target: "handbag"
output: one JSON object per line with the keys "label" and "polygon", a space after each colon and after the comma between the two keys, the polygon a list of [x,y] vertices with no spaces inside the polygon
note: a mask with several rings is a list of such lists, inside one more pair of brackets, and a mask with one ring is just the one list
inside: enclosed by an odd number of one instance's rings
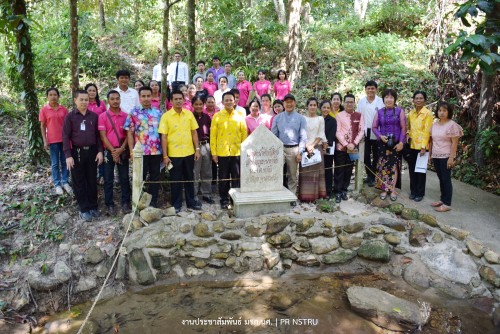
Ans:
{"label": "handbag", "polygon": [[347,149],[347,152],[352,163],[353,162],[359,159],[359,152],[358,148],[355,148],[352,150]]}
{"label": "handbag", "polygon": [[[110,114],[106,110],[106,114],[112,126],[113,130],[118,142],[120,143],[120,148],[122,144],[123,146],[123,142],[125,142],[126,138],[121,143],[119,137],[118,132],[114,123],[111,118]],[[130,154],[129,150],[125,149],[120,156],[120,160],[122,161],[127,160],[130,158]]]}
{"label": "handbag", "polygon": [[402,157],[408,162],[411,157],[411,138],[409,138],[407,142],[403,145],[402,153]]}
{"label": "handbag", "polygon": [[321,154],[319,150],[315,148],[312,154],[306,151],[302,153],[302,158],[301,163],[302,167],[306,167],[318,164],[322,162]]}

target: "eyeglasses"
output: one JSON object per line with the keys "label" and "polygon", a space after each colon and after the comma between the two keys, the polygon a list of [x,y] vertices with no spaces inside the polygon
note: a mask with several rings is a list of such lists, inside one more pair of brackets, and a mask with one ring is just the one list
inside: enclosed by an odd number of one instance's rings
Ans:
{"label": "eyeglasses", "polygon": [[354,101],[346,101],[343,103],[348,104],[353,104],[356,102]]}

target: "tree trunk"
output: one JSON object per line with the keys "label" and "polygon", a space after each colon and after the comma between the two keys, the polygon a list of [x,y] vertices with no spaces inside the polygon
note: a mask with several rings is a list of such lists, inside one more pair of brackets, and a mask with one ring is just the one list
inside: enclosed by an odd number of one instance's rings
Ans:
{"label": "tree trunk", "polygon": [[356,15],[362,20],[364,20],[366,14],[368,2],[368,0],[355,0],[354,3],[354,10]]}
{"label": "tree trunk", "polygon": [[163,30],[162,53],[162,71],[161,94],[161,103],[160,107],[163,109],[165,106],[165,102],[167,98],[167,93],[168,87],[167,78],[168,72],[167,74],[169,54],[168,50],[169,28],[170,24],[169,20],[170,10],[170,0],[164,0],[163,25]]}
{"label": "tree trunk", "polygon": [[17,50],[17,56],[20,66],[20,78],[24,94],[24,101],[26,112],[26,118],[25,118],[28,137],[28,160],[32,165],[37,165],[45,154],[38,119],[39,106],[36,91],[35,79],[33,61],[34,56],[32,52],[31,40],[29,26],[24,20],[27,15],[25,0],[15,0],[11,2],[12,6],[13,14],[21,16],[22,20],[15,31]]}
{"label": "tree trunk", "polygon": [[196,60],[195,61],[196,53],[196,40],[195,42],[196,34],[195,26],[196,18],[196,7],[195,0],[188,0],[187,5],[188,27],[187,25],[188,31],[188,65],[190,69],[190,73],[194,73],[193,71],[195,66]]}
{"label": "tree trunk", "polygon": [[139,26],[140,16],[140,0],[135,0],[134,5],[135,14],[134,17],[134,24],[136,28]]}
{"label": "tree trunk", "polygon": [[283,25],[286,25],[286,15],[285,8],[283,0],[273,0],[274,5],[276,14],[278,19],[278,22]]}
{"label": "tree trunk", "polygon": [[104,30],[106,30],[105,16],[104,5],[103,0],[99,0],[99,8],[100,20],[101,28]]}
{"label": "tree trunk", "polygon": [[300,77],[299,69],[300,55],[301,31],[300,20],[300,16],[301,6],[302,0],[289,0],[289,11],[288,34],[289,38],[288,43],[288,51],[287,60],[289,68],[289,80],[293,89],[293,87],[295,82],[298,77]]}
{"label": "tree trunk", "polygon": [[78,23],[77,4],[77,0],[70,0],[69,7],[70,5],[70,44],[71,66],[71,90],[73,95],[78,88],[79,90],[78,57]]}

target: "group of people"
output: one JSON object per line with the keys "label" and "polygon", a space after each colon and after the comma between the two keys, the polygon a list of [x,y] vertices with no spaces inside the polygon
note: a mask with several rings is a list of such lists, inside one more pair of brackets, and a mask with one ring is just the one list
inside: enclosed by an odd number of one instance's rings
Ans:
{"label": "group of people", "polygon": [[[377,96],[377,85],[373,80],[365,84],[366,95],[356,104],[355,95],[334,93],[330,100],[318,101],[315,97],[308,100],[305,116],[297,110],[297,103],[289,87],[275,89],[274,103],[270,83],[261,84],[265,79],[265,71],[259,71],[259,81],[251,85],[240,72],[236,81],[230,74],[231,65],[226,62],[222,70],[218,57],[213,58],[214,67],[204,73],[201,61],[193,80],[196,84],[186,84],[188,72],[181,63],[179,53],[169,71],[170,94],[164,113],[160,107],[160,80],[155,69],[149,85],[134,83],[138,90],[129,87],[131,73],[123,69],[116,73],[117,87],[107,92],[107,104],[100,99],[97,85],[90,84],[74,93],[74,109],[70,112],[59,104],[59,90],[50,87],[46,92],[48,103],[39,112],[44,145],[50,151],[52,174],[56,194],[75,193],[82,220],[90,221],[99,215],[97,199],[97,182],[99,175],[103,176],[106,211],[113,216],[116,212],[113,197],[113,183],[117,173],[121,189],[121,209],[124,214],[130,210],[129,160],[136,142],[141,143],[143,150],[143,177],[149,181],[147,190],[152,196],[151,205],[157,207],[161,166],[168,168],[171,187],[171,202],[177,213],[182,209],[184,196],[187,208],[198,210],[202,207],[199,195],[204,202],[213,203],[213,185],[217,183],[221,207],[230,206],[229,189],[239,187],[241,143],[262,123],[283,142],[286,177],[284,184],[302,201],[314,201],[320,198],[334,198],[339,203],[346,199],[355,160],[359,159],[358,146],[366,135],[364,158],[369,186],[376,186],[382,190],[380,197],[396,200],[400,180],[402,151],[410,166],[410,198],[420,201],[425,194],[425,174],[413,172],[417,156],[430,152],[440,180],[442,196],[440,200],[432,204],[439,211],[449,211],[451,204],[451,170],[456,153],[458,138],[463,134],[460,126],[451,120],[453,111],[452,106],[444,102],[440,103],[436,115],[440,121],[435,123],[433,113],[425,107],[426,93],[418,90],[413,97],[415,108],[408,116],[396,105],[397,93],[390,89],[384,91],[381,98]],[[310,166],[301,166],[304,156],[310,157],[315,154],[321,155],[321,162]],[[280,71],[278,84],[287,77],[285,71]],[[68,170],[72,174],[73,190],[68,181]],[[221,86],[213,86],[215,77]]]}

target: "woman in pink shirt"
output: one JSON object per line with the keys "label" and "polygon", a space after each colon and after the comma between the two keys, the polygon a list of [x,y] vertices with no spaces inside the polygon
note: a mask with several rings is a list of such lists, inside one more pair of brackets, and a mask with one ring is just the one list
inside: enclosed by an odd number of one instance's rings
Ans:
{"label": "woman in pink shirt", "polygon": [[214,114],[219,111],[218,107],[216,105],[215,98],[212,96],[208,96],[206,101],[205,106],[204,112],[208,114],[211,117],[209,118],[213,118]]}
{"label": "woman in pink shirt", "polygon": [[245,108],[249,106],[251,94],[253,90],[252,84],[249,81],[245,80],[245,75],[243,71],[239,71],[237,75],[237,81],[236,88],[239,90],[240,94],[240,98],[238,102],[238,105]]}
{"label": "woman in pink shirt", "polygon": [[87,109],[91,111],[92,111],[98,115],[106,111],[106,106],[105,101],[101,101],[99,98],[98,89],[96,85],[92,83],[90,83],[85,86],[85,90],[86,90],[89,96],[89,104]]}
{"label": "woman in pink shirt", "polygon": [[208,80],[204,82],[202,87],[207,90],[209,96],[214,96],[215,91],[219,90],[218,89],[218,86],[216,82],[214,80],[214,73],[212,72],[208,72],[206,77],[207,79]]}
{"label": "woman in pink shirt", "polygon": [[261,124],[265,124],[265,120],[260,113],[260,110],[261,106],[259,101],[255,99],[250,103],[250,114],[246,116],[245,120],[247,127],[248,135],[249,135]]}
{"label": "woman in pink shirt", "polygon": [[274,85],[274,89],[275,99],[279,100],[283,100],[284,96],[290,93],[291,91],[291,85],[289,81],[287,79],[287,75],[285,71],[283,70],[279,70],[277,75],[278,79],[275,83]]}
{"label": "woman in pink shirt", "polygon": [[440,182],[441,200],[431,204],[436,212],[446,212],[451,210],[452,191],[453,192],[451,177],[451,169],[454,167],[457,150],[459,137],[463,136],[463,131],[460,125],[452,120],[453,112],[453,106],[445,101],[439,103],[435,114],[439,118],[439,122],[435,122],[431,128],[431,138],[429,152],[434,166]]}
{"label": "woman in pink shirt", "polygon": [[159,83],[155,80],[151,80],[149,83],[150,88],[152,89],[152,93],[151,106],[157,109],[160,109],[161,96],[160,91],[160,87]]}
{"label": "woman in pink shirt", "polygon": [[265,71],[261,69],[261,70],[258,71],[258,79],[259,80],[254,83],[254,89],[256,98],[261,102],[262,102],[261,97],[265,94],[270,94],[271,90],[271,84],[267,79],[266,81],[266,76]]}

